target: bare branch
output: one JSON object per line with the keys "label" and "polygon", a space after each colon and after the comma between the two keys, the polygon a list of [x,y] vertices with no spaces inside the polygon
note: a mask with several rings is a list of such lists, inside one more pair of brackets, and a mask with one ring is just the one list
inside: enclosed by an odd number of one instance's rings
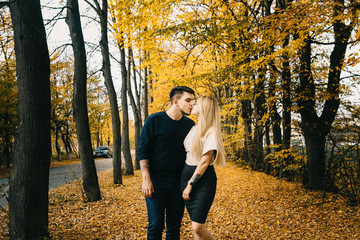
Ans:
{"label": "bare branch", "polygon": [[90,2],[91,1],[85,0],[84,1],[94,10],[95,10],[98,15],[102,14],[101,13],[101,9],[98,2],[96,1],[98,0],[94,0],[95,5]]}
{"label": "bare branch", "polygon": [[66,19],[64,17],[60,18],[59,17],[67,7],[65,6],[61,8],[60,9],[60,10],[52,19],[48,20],[47,21],[44,25],[46,26],[56,20],[62,19]]}
{"label": "bare branch", "polygon": [[14,0],[9,0],[11,1],[4,2],[0,2],[0,9],[3,7],[8,5],[16,1]]}
{"label": "bare branch", "polygon": [[60,55],[63,53],[68,46],[72,46],[72,44],[64,44],[56,48],[50,53],[50,57],[57,52],[58,52],[59,49],[61,49],[61,51]]}

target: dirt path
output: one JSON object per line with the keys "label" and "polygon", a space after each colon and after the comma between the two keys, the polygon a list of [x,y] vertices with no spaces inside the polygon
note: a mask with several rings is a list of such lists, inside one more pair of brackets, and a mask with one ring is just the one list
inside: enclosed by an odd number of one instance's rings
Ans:
{"label": "dirt path", "polygon": [[[301,185],[278,180],[265,174],[239,168],[229,163],[228,167],[222,168],[217,168],[218,182],[218,188],[214,203],[208,217],[207,226],[217,239],[360,239],[360,207],[349,207],[339,196],[327,194],[324,199],[322,193],[304,190]],[[135,177],[129,176],[124,176],[124,186],[113,186],[111,170],[107,170],[99,174],[99,178],[103,199],[95,203],[83,203],[79,186],[75,183],[68,184],[50,192],[49,227],[52,239],[146,239],[147,214],[144,200],[141,194],[141,181],[140,172],[136,170]],[[181,239],[192,239],[189,217],[185,212],[181,234]],[[0,232],[0,239],[6,238],[6,229]],[[0,224],[4,226],[8,220],[4,219]]]}

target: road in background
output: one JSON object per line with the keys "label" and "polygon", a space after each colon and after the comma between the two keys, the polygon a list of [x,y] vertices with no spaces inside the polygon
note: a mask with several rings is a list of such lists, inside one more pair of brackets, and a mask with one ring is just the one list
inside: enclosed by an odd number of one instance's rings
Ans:
{"label": "road in background", "polygon": [[[49,189],[53,189],[58,187],[62,185],[73,181],[82,178],[82,173],[81,164],[77,164],[73,165],[69,165],[60,167],[52,168],[50,169],[49,182]],[[97,159],[95,162],[97,172],[100,172],[110,168],[112,168],[112,158],[109,158],[105,159]],[[0,181],[0,185],[4,184],[5,188],[1,188],[6,191],[8,188],[8,179],[6,178],[1,178]],[[8,205],[6,198],[1,198],[1,195],[0,198],[0,207],[4,207]]]}

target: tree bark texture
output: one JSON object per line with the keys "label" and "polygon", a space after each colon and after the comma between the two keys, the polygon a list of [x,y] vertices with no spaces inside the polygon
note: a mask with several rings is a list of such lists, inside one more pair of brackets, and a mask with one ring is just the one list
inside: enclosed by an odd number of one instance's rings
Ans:
{"label": "tree bark texture", "polygon": [[120,46],[119,44],[120,50],[120,55],[121,59],[120,61],[121,69],[122,83],[121,94],[123,123],[122,130],[122,149],[125,161],[125,173],[128,175],[133,175],[134,173],[132,159],[130,151],[129,132],[129,124],[128,109],[127,94],[128,70],[130,69],[126,69],[126,62],[125,49],[123,48],[123,44],[121,44]]}
{"label": "tree bark texture", "polygon": [[259,77],[257,84],[255,86],[256,95],[254,107],[255,122],[254,137],[254,145],[256,148],[255,156],[256,154],[255,163],[255,170],[263,170],[265,166],[264,165],[263,143],[264,131],[264,125],[265,125],[262,120],[263,117],[265,113],[265,109],[264,107],[265,103],[264,82],[264,76],[262,73],[266,70],[262,69],[259,69],[260,74]]}
{"label": "tree bark texture", "polygon": [[270,133],[270,119],[268,119],[265,124],[265,139],[266,145],[264,161],[264,167],[265,167],[264,171],[266,174],[270,174],[271,172],[271,164],[268,159],[267,156],[271,154],[271,149],[270,144],[271,146]]}
{"label": "tree bark texture", "polygon": [[[149,71],[147,66],[145,69],[144,83],[143,88],[143,102],[144,110],[143,108],[144,115],[143,113],[144,117],[143,121],[147,120],[146,119],[149,115],[148,109],[149,107],[149,102],[148,89],[149,75]],[[147,53],[145,53],[145,58],[147,55]]]}
{"label": "tree bark texture", "polygon": [[[282,68],[281,72],[282,92],[282,104],[283,108],[282,115],[282,131],[283,129],[282,149],[290,149],[291,137],[291,113],[292,103],[290,95],[291,93],[291,73],[289,61],[288,56],[285,52],[282,56]],[[280,164],[280,168],[279,177],[282,178],[284,173],[284,168],[289,165],[290,165],[292,161],[291,156],[287,156],[286,158],[282,159],[282,163]],[[289,37],[286,37],[283,47],[285,48],[289,43]]]}
{"label": "tree bark texture", "polygon": [[88,201],[92,202],[101,199],[100,191],[92,149],[91,139],[88,116],[87,103],[87,88],[86,90],[87,78],[86,54],[80,19],[79,9],[77,0],[67,0],[67,11],[66,22],[69,26],[74,52],[75,67],[74,76],[74,88],[73,105],[74,117],[79,145],[79,150],[81,161],[83,177],[83,185]]}
{"label": "tree bark texture", "polygon": [[241,116],[243,119],[244,123],[245,143],[245,151],[246,162],[249,162],[251,167],[254,168],[254,148],[252,138],[252,129],[251,124],[252,120],[251,119],[253,110],[251,106],[251,101],[249,100],[241,100]]}
{"label": "tree bark texture", "polygon": [[[14,135],[10,129],[5,129],[2,142],[1,144],[3,145],[3,149],[2,149],[6,167],[9,168],[10,168],[10,164],[12,161],[13,154],[12,156],[11,150],[13,147],[12,138]],[[5,112],[4,121],[5,125],[9,126],[14,125],[10,122],[9,113],[7,112]],[[0,167],[1,165],[1,157],[0,159]]]}
{"label": "tree bark texture", "polygon": [[[275,74],[273,69],[277,68],[276,67],[272,61],[269,65],[270,69],[269,88],[268,95],[269,109],[270,115],[269,113],[270,122],[272,133],[272,139],[274,146],[275,144],[274,150],[275,152],[279,152],[282,148],[281,143],[282,145],[282,134],[280,124],[281,126],[281,120],[282,120],[277,108],[277,98],[276,79]],[[269,164],[268,162],[267,172],[269,172],[269,173],[273,170],[273,166],[277,164]],[[282,169],[282,167],[280,167],[280,171],[279,175],[281,175]]]}
{"label": "tree bark texture", "polygon": [[[290,66],[289,61],[287,55],[284,54],[283,57],[282,72],[281,77],[282,75],[282,87],[283,97],[282,101],[283,105],[283,145],[285,149],[286,149],[290,148],[291,134],[291,110],[292,104],[290,95],[291,93],[291,77]],[[286,39],[286,43],[288,43],[288,39]]]}
{"label": "tree bark texture", "polygon": [[[134,116],[134,120],[135,134],[134,138],[135,144],[135,169],[138,170],[140,169],[140,165],[138,156],[137,151],[139,143],[139,139],[141,130],[141,116],[140,105],[137,105],[135,100],[134,95],[132,92],[131,77],[129,73],[128,75],[128,94],[130,101],[130,105],[131,105]],[[129,63],[130,63],[132,63],[133,74],[134,84],[136,86],[136,78],[135,63],[132,49],[130,47],[129,52]],[[138,95],[136,91],[137,88],[135,87],[135,94]],[[130,69],[131,65],[129,64],[129,71],[130,73]]]}
{"label": "tree bark texture", "polygon": [[64,144],[67,155],[68,154],[73,152],[73,149],[71,145],[72,145],[72,141],[70,137],[71,134],[69,130],[69,124],[67,119],[64,124],[65,132],[64,130],[61,134],[62,136],[62,140]]}
{"label": "tree bark texture", "polygon": [[39,0],[17,0],[10,4],[11,14],[14,32],[18,91],[19,121],[18,131],[15,140],[15,152],[10,183],[9,221],[10,239],[40,239],[48,237],[48,200],[49,170],[51,155],[51,137],[50,120],[51,116],[50,97],[50,64],[45,30]]}
{"label": "tree bark texture", "polygon": [[[333,25],[335,41],[334,47],[330,56],[330,67],[328,77],[327,90],[328,98],[325,102],[320,118],[317,114],[315,108],[315,87],[313,77],[311,71],[311,38],[305,39],[305,43],[300,53],[300,89],[301,97],[298,103],[302,121],[301,126],[304,134],[308,159],[308,187],[311,189],[325,189],[325,139],[330,130],[338,109],[340,102],[339,98],[340,90],[340,76],[344,58],[348,42],[351,32],[353,26],[351,24],[347,25],[339,17]],[[339,0],[335,0],[336,4],[334,7],[334,19],[344,11],[344,1]]]}
{"label": "tree bark texture", "polygon": [[108,33],[107,29],[108,21],[108,4],[106,0],[102,0],[102,8],[98,1],[94,0],[95,6],[93,7],[96,11],[99,16],[100,20],[101,34],[101,38],[100,43],[103,61],[102,71],[105,81],[105,83],[109,97],[110,103],[112,124],[113,142],[113,184],[122,184],[121,158],[121,124],[117,99],[116,92],[115,90],[111,73],[111,68],[110,57],[108,42]]}
{"label": "tree bark texture", "polygon": [[60,126],[57,124],[55,124],[55,147],[57,154],[57,160],[60,161],[61,161],[61,152],[59,144],[59,134]]}

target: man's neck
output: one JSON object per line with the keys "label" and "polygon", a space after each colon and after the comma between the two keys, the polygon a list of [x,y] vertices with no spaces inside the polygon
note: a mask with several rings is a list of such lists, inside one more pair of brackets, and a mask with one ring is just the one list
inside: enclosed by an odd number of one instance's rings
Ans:
{"label": "man's neck", "polygon": [[183,116],[183,115],[175,105],[172,105],[169,110],[166,111],[166,114],[172,119],[177,121],[181,119]]}

